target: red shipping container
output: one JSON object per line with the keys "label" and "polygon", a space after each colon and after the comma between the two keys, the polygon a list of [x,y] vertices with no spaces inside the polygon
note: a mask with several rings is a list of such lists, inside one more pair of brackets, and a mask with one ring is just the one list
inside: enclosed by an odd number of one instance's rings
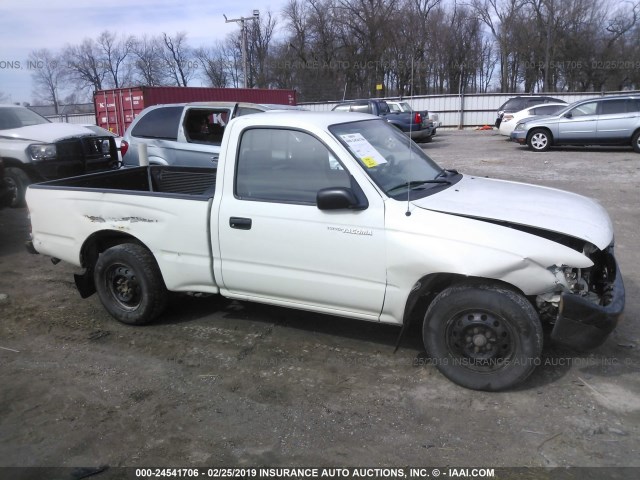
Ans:
{"label": "red shipping container", "polygon": [[182,103],[204,101],[230,101],[266,104],[296,105],[296,90],[260,89],[227,88],[188,87],[131,87],[98,91],[94,93],[96,124],[118,135],[123,135],[126,129],[143,109],[150,106],[159,104]]}

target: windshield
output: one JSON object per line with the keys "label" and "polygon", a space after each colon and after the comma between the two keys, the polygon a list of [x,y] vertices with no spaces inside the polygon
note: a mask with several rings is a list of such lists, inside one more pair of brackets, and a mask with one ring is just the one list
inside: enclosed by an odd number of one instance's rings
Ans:
{"label": "windshield", "polygon": [[405,102],[400,102],[399,104],[401,111],[406,112],[411,112],[412,110],[409,104]]}
{"label": "windshield", "polygon": [[38,124],[51,123],[47,119],[24,107],[2,107],[0,110],[0,130],[19,128]]}
{"label": "windshield", "polygon": [[423,150],[398,129],[381,120],[366,120],[334,125],[329,128],[333,134],[350,152],[376,184],[390,197],[398,199],[406,199],[408,190],[411,198],[419,198],[429,194],[431,189],[453,183],[442,177],[445,171],[426,155]]}

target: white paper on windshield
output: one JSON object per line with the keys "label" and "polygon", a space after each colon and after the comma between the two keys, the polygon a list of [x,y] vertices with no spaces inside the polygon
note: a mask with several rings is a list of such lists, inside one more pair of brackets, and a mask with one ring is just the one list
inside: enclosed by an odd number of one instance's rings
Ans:
{"label": "white paper on windshield", "polygon": [[387,160],[383,157],[381,153],[376,150],[374,146],[369,143],[360,133],[355,133],[351,134],[345,134],[340,137],[346,142],[349,147],[356,155],[368,168],[372,168],[378,166],[378,165],[387,163]]}

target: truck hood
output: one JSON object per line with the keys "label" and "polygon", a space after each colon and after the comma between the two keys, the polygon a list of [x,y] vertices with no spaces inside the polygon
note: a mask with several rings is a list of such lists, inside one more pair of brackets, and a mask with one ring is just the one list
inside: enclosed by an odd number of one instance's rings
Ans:
{"label": "truck hood", "polygon": [[11,138],[19,140],[48,143],[52,143],[67,138],[94,135],[92,131],[82,126],[64,123],[47,123],[12,129],[0,130],[0,137]]}
{"label": "truck hood", "polygon": [[454,185],[438,193],[412,202],[417,207],[434,211],[490,221],[534,228],[562,234],[589,242],[602,250],[610,244],[613,238],[613,230],[610,218],[604,208],[592,199],[576,194],[556,189],[514,182],[476,177],[464,176],[461,180]]}

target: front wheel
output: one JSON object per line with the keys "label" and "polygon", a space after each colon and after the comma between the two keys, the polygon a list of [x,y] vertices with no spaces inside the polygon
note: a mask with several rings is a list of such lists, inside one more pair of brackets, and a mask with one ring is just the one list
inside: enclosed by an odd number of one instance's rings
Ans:
{"label": "front wheel", "polygon": [[94,279],[96,290],[105,309],[115,318],[124,323],[134,325],[142,325],[150,322],[159,316],[166,308],[168,295],[159,268],[152,254],[145,248],[137,244],[128,243],[115,246],[108,249],[99,256],[94,269]]}
{"label": "front wheel", "polygon": [[31,183],[29,177],[22,169],[15,167],[10,167],[5,169],[5,181],[11,193],[10,198],[10,206],[13,208],[17,208],[25,206],[25,196],[27,187]]}
{"label": "front wheel", "polygon": [[537,152],[541,152],[546,151],[550,148],[552,141],[551,136],[549,132],[543,129],[536,129],[531,132],[528,138],[527,142],[530,149]]}
{"label": "front wheel", "polygon": [[426,312],[423,327],[423,337],[425,348],[437,367],[447,378],[464,387],[476,390],[495,391],[507,389],[523,382],[540,362],[543,334],[538,315],[532,305],[522,295],[503,287],[481,284],[477,285],[460,285],[451,287],[438,294]]}

